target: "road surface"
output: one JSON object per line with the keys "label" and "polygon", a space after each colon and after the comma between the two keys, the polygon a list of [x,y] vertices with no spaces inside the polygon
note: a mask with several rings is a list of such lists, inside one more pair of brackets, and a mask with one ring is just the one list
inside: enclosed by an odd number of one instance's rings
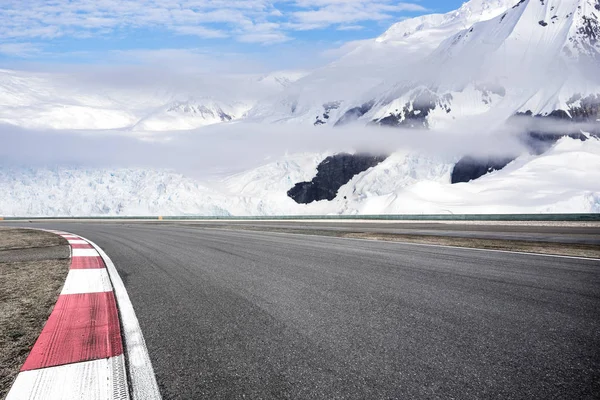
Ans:
{"label": "road surface", "polygon": [[[142,328],[161,391],[165,399],[222,398],[366,399],[406,398],[598,398],[600,391],[600,261],[280,233],[225,230],[198,224],[66,223],[31,224],[65,230],[86,237],[101,246],[113,260],[124,281]],[[586,236],[586,240],[597,240],[593,232],[585,231],[507,232],[515,235]]]}

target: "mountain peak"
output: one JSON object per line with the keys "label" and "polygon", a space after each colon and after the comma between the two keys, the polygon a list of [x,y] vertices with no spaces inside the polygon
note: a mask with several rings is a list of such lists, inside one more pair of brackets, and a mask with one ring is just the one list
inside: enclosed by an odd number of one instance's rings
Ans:
{"label": "mountain peak", "polygon": [[[598,21],[600,13],[600,0],[521,0],[505,12],[491,20],[475,24],[467,30],[461,31],[448,40],[449,46],[440,46],[445,51],[456,52],[456,48],[462,49],[468,47],[485,48],[487,52],[491,47],[496,46],[498,51],[502,46],[502,57],[525,53],[538,57],[541,49],[545,55],[552,57],[557,56],[556,50],[569,58],[577,59],[581,56],[586,56],[600,61],[600,25]],[[462,6],[467,7],[472,2],[466,4]],[[460,57],[466,56],[462,51]]]}
{"label": "mountain peak", "polygon": [[436,38],[444,38],[462,29],[468,28],[475,23],[491,19],[501,14],[516,4],[520,0],[472,0],[464,3],[459,9],[443,14],[431,14],[405,20],[392,25],[389,29],[375,40],[380,43],[413,40],[430,40],[436,45],[442,41]]}
{"label": "mountain peak", "polygon": [[452,13],[467,18],[473,18],[479,20],[487,20],[495,17],[503,12],[519,3],[520,0],[471,0],[466,2],[457,10]]}

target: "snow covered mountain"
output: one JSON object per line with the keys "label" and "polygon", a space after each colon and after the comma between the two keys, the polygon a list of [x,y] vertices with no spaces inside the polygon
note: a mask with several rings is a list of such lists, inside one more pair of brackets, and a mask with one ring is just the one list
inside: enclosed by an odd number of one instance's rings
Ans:
{"label": "snow covered mountain", "polygon": [[424,46],[428,46],[433,51],[440,43],[449,37],[469,27],[478,22],[491,19],[501,14],[517,3],[518,0],[473,0],[465,3],[457,10],[444,14],[431,14],[405,20],[392,25],[388,30],[374,41],[378,43],[397,43],[401,45],[412,47],[422,53]]}
{"label": "snow covered mountain", "polygon": [[189,77],[190,82],[161,82],[143,85],[96,82],[86,76],[52,73],[40,73],[6,70],[0,70],[0,122],[21,127],[39,129],[97,130],[114,129],[144,131],[166,131],[185,130],[241,118],[258,100],[281,91],[303,74],[299,72],[280,72],[264,75]]}
{"label": "snow covered mountain", "polygon": [[35,73],[0,70],[0,121],[27,128],[82,129],[117,129],[141,131],[185,130],[232,120],[247,119],[255,122],[336,125],[357,121],[362,124],[374,122],[384,125],[445,128],[457,121],[485,114],[487,118],[503,121],[517,113],[548,114],[561,110],[568,114],[600,103],[600,49],[599,0],[471,0],[450,13],[425,15],[396,23],[378,38],[360,42],[335,62],[306,74],[299,72],[277,72],[262,76],[238,76],[188,77],[176,87],[166,82],[148,86],[104,85],[100,82],[78,82],[68,75]]}
{"label": "snow covered mountain", "polygon": [[332,63],[307,75],[293,84],[282,93],[258,103],[248,114],[251,119],[270,122],[332,124],[336,123],[348,110],[361,115],[370,109],[370,105],[380,93],[372,93],[373,88],[390,86],[403,76],[405,70],[412,74],[419,69],[417,65],[430,55],[444,40],[478,22],[490,19],[501,14],[515,4],[519,0],[471,0],[457,10],[444,14],[431,14],[405,20],[393,25],[377,39],[363,41],[357,46]]}
{"label": "snow covered mountain", "polygon": [[186,101],[174,101],[153,112],[148,116],[142,118],[133,125],[132,129],[136,131],[157,131],[188,130],[208,125],[240,119],[251,107],[251,103],[235,102],[225,102],[209,98],[205,99],[190,99]]}
{"label": "snow covered mountain", "polygon": [[523,155],[504,168],[467,183],[450,184],[450,177],[455,160],[403,151],[396,152],[382,163],[355,176],[340,189],[333,201],[319,201],[308,204],[298,204],[285,194],[297,182],[310,180],[316,172],[317,166],[328,154],[297,154],[221,180],[202,184],[174,172],[139,169],[84,169],[78,168],[0,169],[0,216],[84,216],[129,215],[269,215],[386,214],[505,213],[600,213],[600,140],[593,138],[583,141],[565,137],[541,156]]}
{"label": "snow covered mountain", "polygon": [[257,105],[249,114],[252,118],[273,122],[324,124],[343,124],[359,120],[363,124],[374,122],[389,126],[432,127],[444,128],[465,118],[482,115],[503,122],[516,113],[549,114],[561,110],[568,114],[582,108],[581,101],[598,109],[600,89],[600,3],[596,0],[493,0],[471,0],[456,11],[442,15],[431,15],[399,22],[377,39],[364,43],[338,61],[301,79],[281,94]]}
{"label": "snow covered mountain", "polygon": [[[244,158],[246,152],[255,152],[278,161],[200,182],[171,171],[130,168],[0,168],[0,215],[199,215],[350,214],[425,213],[600,212],[600,0],[471,0],[455,11],[400,21],[378,38],[357,43],[341,59],[310,73],[276,73],[263,76],[231,76],[221,79],[186,80],[179,85],[113,86],[52,74],[0,71],[0,122],[27,128],[75,130],[113,129],[117,134],[186,130],[212,124],[229,123],[194,133],[196,139],[209,141],[224,153],[205,158],[226,162],[228,153],[237,146],[235,157]],[[388,131],[406,136],[413,135],[443,143],[430,152],[391,147],[373,159],[354,164],[353,156],[333,154],[348,149],[345,142],[319,152],[294,154],[300,150],[279,143],[272,134],[293,124],[312,131],[307,140],[315,140],[334,131],[350,135],[354,126],[377,125],[406,128]],[[518,134],[518,146],[505,154],[486,154],[490,142],[482,139],[478,154],[469,153],[467,144],[479,133],[505,132]],[[255,143],[248,137],[269,123],[272,128]],[[461,154],[445,149],[453,140],[463,145]],[[73,193],[84,199],[83,204],[72,204]],[[316,180],[321,171],[335,175]],[[291,188],[299,188],[295,197],[289,195]],[[317,188],[333,182],[335,187]],[[214,167],[227,172],[227,165]],[[322,188],[328,197],[319,197]]]}
{"label": "snow covered mountain", "polygon": [[447,39],[428,57],[418,78],[397,82],[392,88],[385,90],[366,117],[388,125],[400,125],[417,120],[430,127],[442,126],[462,117],[485,114],[496,114],[504,120],[514,114],[530,112],[535,115],[548,115],[559,110],[576,112],[576,102],[582,99],[598,104],[600,91],[600,28],[598,21],[600,4],[595,0],[526,0],[518,3],[504,13],[488,21],[477,23]]}

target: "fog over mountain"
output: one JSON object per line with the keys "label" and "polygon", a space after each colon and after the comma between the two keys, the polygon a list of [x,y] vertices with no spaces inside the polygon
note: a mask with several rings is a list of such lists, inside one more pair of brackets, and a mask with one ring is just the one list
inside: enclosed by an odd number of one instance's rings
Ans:
{"label": "fog over mountain", "polygon": [[[409,18],[392,25],[382,36],[354,44],[335,61],[312,71],[280,71],[266,74],[214,73],[191,71],[169,73],[150,67],[78,68],[67,73],[0,70],[0,133],[5,145],[0,148],[0,215],[218,215],[549,212],[600,212],[600,0],[471,0],[454,12]],[[74,192],[85,201],[73,204]]]}

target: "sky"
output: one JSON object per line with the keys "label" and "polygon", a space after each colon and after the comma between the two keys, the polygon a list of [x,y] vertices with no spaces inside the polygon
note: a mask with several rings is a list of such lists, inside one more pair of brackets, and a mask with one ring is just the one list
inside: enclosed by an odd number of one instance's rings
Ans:
{"label": "sky", "polygon": [[377,37],[394,23],[403,19],[430,13],[442,13],[458,8],[464,0],[235,0],[1,0],[0,5],[0,68],[20,68],[37,65],[56,66],[73,65],[179,63],[203,65],[243,64],[245,69],[258,71],[284,69],[311,68],[327,62],[328,55],[335,54],[332,50],[351,42]]}

